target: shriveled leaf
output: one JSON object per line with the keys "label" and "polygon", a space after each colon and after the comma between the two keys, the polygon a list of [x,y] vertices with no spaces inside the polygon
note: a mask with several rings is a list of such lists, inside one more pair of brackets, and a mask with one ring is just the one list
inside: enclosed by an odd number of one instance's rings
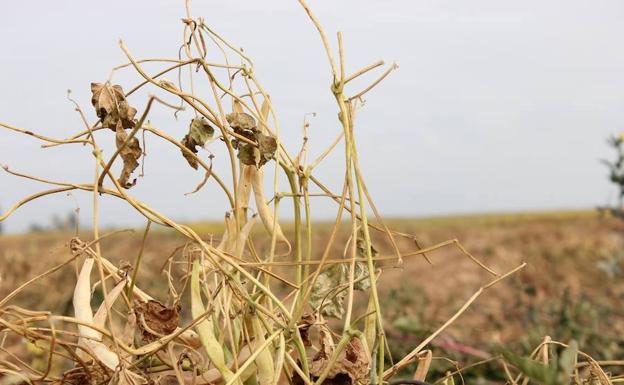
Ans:
{"label": "shriveled leaf", "polygon": [[354,289],[364,291],[371,287],[371,282],[367,265],[363,262],[356,262],[355,267],[354,278],[355,280],[354,285]]}
{"label": "shriveled leaf", "polygon": [[[188,134],[182,139],[181,144],[183,145],[194,154],[197,154],[198,152],[195,141]],[[182,154],[188,163],[192,168],[197,169],[199,165],[197,159],[190,154],[182,150],[181,149]]]}
{"label": "shriveled leaf", "polygon": [[[365,242],[360,233],[360,235],[357,240],[356,246],[357,248],[357,252],[359,256],[364,258],[367,257]],[[375,247],[371,243],[370,248],[370,249],[372,257],[376,257],[378,254],[378,252]]]}
{"label": "shriveled leaf", "polygon": [[298,324],[299,332],[303,342],[304,346],[310,347],[312,344],[309,334],[310,328],[316,321],[315,314],[307,313],[302,316],[300,321]]}
{"label": "shriveled leaf", "polygon": [[331,317],[340,319],[344,314],[344,309],[343,305],[344,299],[347,294],[347,290],[336,290],[348,280],[348,273],[346,264],[335,264],[321,273],[313,285],[310,297],[310,305],[316,309],[320,309],[321,314],[327,317]]}
{"label": "shriveled leaf", "polygon": [[[200,117],[191,120],[188,133],[184,137],[181,142],[184,146],[194,154],[198,153],[197,147],[204,147],[208,141],[214,137],[214,129],[204,117]],[[185,151],[181,150],[182,154],[192,168],[197,169],[199,165],[197,159],[193,156]]]}
{"label": "shriveled leaf", "polygon": [[123,166],[121,174],[118,180],[123,187],[127,189],[135,185],[136,183],[136,177],[131,183],[129,180],[132,173],[139,165],[138,160],[141,156],[142,152],[138,139],[134,137],[124,146],[122,147],[128,136],[124,129],[121,125],[118,125],[116,129],[116,145],[118,149],[121,148],[119,155],[120,155],[123,161]]}
{"label": "shriveled leaf", "polygon": [[136,373],[124,368],[118,372],[115,373],[109,385],[141,385],[149,383],[148,379],[139,374]]}
{"label": "shriveled leaf", "polygon": [[258,164],[258,167],[261,167],[274,157],[275,153],[277,149],[277,142],[275,138],[269,135],[265,135],[259,132],[256,133],[256,138],[258,142],[260,157]]}
{"label": "shriveled leaf", "polygon": [[[342,318],[344,313],[343,302],[347,294],[347,290],[339,290],[349,284],[349,268],[347,264],[335,264],[321,273],[318,277],[312,288],[310,299],[310,305],[316,309],[320,308],[321,314],[328,317],[338,318]],[[356,261],[354,275],[354,290],[367,290],[370,286],[370,279],[368,276],[368,269],[365,263]]]}
{"label": "shriveled leaf", "polygon": [[91,83],[92,98],[91,101],[96,111],[97,116],[101,119],[103,127],[115,130],[119,123],[124,128],[130,128],[134,127],[136,123],[134,117],[138,111],[129,105],[125,97],[122,87],[118,85],[111,85],[107,83],[103,84],[97,83]]}
{"label": "shriveled leaf", "polygon": [[92,364],[88,366],[88,372],[83,366],[78,366],[63,373],[61,383],[68,385],[89,385],[93,383],[102,384],[107,383],[111,378],[113,371],[107,369],[107,368],[97,364]]}
{"label": "shriveled leaf", "polygon": [[246,143],[242,143],[244,144],[239,144],[237,156],[238,158],[243,164],[257,166],[258,164],[257,158],[258,158],[256,149],[253,145]]}
{"label": "shriveled leaf", "polygon": [[167,307],[158,301],[150,300],[149,301],[140,303],[135,307],[135,312],[137,316],[137,323],[142,333],[144,340],[150,342],[163,336],[173,333],[177,328],[180,318],[179,312],[181,306]]}
{"label": "shriveled leaf", "polygon": [[200,117],[191,120],[188,134],[195,143],[195,145],[203,147],[209,140],[213,138],[214,134],[214,129],[204,117]]}
{"label": "shriveled leaf", "polygon": [[226,115],[226,119],[229,124],[235,131],[242,130],[253,130],[257,127],[255,119],[250,115],[246,113],[242,112],[235,112]]}
{"label": "shriveled leaf", "polygon": [[[353,337],[347,344],[344,350],[338,355],[338,359],[331,368],[323,384],[326,385],[351,385],[367,382],[370,369],[370,358],[359,338]],[[321,348],[310,364],[310,373],[314,380],[318,379],[330,363],[330,357],[333,355],[334,347],[329,348],[326,344],[321,341]]]}

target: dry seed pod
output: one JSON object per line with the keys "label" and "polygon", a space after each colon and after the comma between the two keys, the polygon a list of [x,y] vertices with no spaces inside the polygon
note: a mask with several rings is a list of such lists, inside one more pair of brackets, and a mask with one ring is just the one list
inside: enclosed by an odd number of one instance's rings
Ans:
{"label": "dry seed pod", "polygon": [[103,327],[105,324],[106,318],[110,309],[114,304],[116,300],[126,285],[126,280],[124,279],[117,284],[108,294],[108,299],[105,301],[103,301],[93,317],[93,322],[95,325]]}
{"label": "dry seed pod", "polygon": [[253,226],[256,220],[255,214],[243,227],[239,233],[237,237],[235,248],[235,252],[233,255],[241,259],[243,253],[246,241]]}
{"label": "dry seed pod", "polygon": [[[268,124],[268,119],[270,110],[270,106],[268,102],[268,99],[265,99],[262,104],[261,107],[261,115],[264,122]],[[261,127],[262,131],[266,130],[265,129],[265,127]]]}
{"label": "dry seed pod", "polygon": [[[74,290],[73,301],[74,310],[76,319],[89,324],[93,324],[93,315],[90,304],[91,299],[90,284],[90,275],[94,262],[94,258],[87,258],[83,264]],[[119,357],[100,342],[98,342],[101,338],[101,334],[90,327],[83,325],[78,325],[78,329],[80,337],[78,342],[83,344],[92,352],[94,356],[110,369],[115,370],[119,364]]]}
{"label": "dry seed pod", "polygon": [[[269,348],[264,348],[258,355],[255,361],[258,369],[257,378],[259,385],[271,385],[275,375],[273,357]],[[257,314],[252,317],[252,329],[255,337],[259,345],[264,344],[266,340],[265,335],[265,331]]]}
{"label": "dry seed pod", "polygon": [[[207,317],[205,313],[206,309],[201,298],[201,294],[199,278],[199,272],[200,268],[198,260],[193,261],[191,280],[191,307],[192,317],[196,319],[201,318],[203,319],[195,326],[205,350],[210,360],[214,366],[220,373],[227,382],[235,375],[228,367],[225,362],[225,358],[223,348],[217,339],[214,334],[214,324],[211,317]],[[242,385],[240,379],[235,384]]]}
{"label": "dry seed pod", "polygon": [[136,314],[133,312],[129,312],[122,334],[120,338],[121,342],[131,347],[134,345],[134,337],[136,329],[137,323],[136,318]]}
{"label": "dry seed pod", "polygon": [[240,102],[236,99],[234,99],[232,105],[232,112],[235,113],[244,113],[244,111]]}
{"label": "dry seed pod", "polygon": [[420,381],[425,381],[432,359],[432,351],[427,349],[421,357],[419,354],[417,368],[412,379]]}
{"label": "dry seed pod", "polygon": [[276,223],[273,212],[267,203],[264,195],[263,180],[263,170],[254,167],[252,175],[252,184],[257,210],[265,228],[272,237],[275,232],[275,234],[277,241],[287,243],[289,253],[292,247],[283,233],[281,227],[277,221]]}
{"label": "dry seed pod", "polygon": [[251,169],[255,166],[246,165],[241,162],[240,167],[240,171],[239,182],[237,186],[237,191],[238,201],[240,212],[239,218],[246,218],[246,214],[249,203],[250,196],[251,192],[251,179],[253,170]]}
{"label": "dry seed pod", "polygon": [[374,345],[376,341],[377,333],[377,323],[375,311],[375,304],[372,296],[370,294],[366,313],[367,312],[369,315],[365,317],[364,337],[367,345],[367,348],[371,353],[374,348]]}

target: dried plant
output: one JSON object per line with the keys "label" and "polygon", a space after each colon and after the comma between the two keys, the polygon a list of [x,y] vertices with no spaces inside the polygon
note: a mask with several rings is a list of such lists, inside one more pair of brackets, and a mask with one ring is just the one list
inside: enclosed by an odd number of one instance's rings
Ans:
{"label": "dried plant", "polygon": [[[526,265],[521,265],[504,274],[497,273],[472,256],[456,239],[414,250],[400,250],[395,237],[415,238],[388,228],[376,208],[365,184],[357,147],[356,115],[364,97],[397,67],[393,63],[363,90],[349,92],[350,82],[385,66],[381,60],[347,75],[342,34],[337,34],[338,52],[331,51],[327,35],[304,0],[298,0],[321,37],[331,71],[331,89],[339,110],[340,135],[319,155],[309,162],[307,139],[298,153],[291,154],[280,139],[279,119],[269,96],[259,81],[249,57],[199,19],[193,19],[187,6],[182,47],[183,59],[135,58],[123,42],[119,44],[129,62],[113,69],[107,81],[91,84],[93,109],[99,119],[92,125],[76,102],[76,108],[85,123],[85,129],[66,139],[49,138],[3,122],[0,126],[44,141],[43,147],[82,145],[91,146],[95,170],[92,182],[80,183],[56,181],[20,173],[5,167],[8,173],[54,186],[19,201],[0,217],[4,221],[19,207],[43,196],[77,190],[93,194],[93,232],[88,240],[73,238],[69,244],[71,258],[20,285],[0,302],[0,345],[8,358],[0,362],[0,383],[4,383],[223,384],[377,384],[390,381],[408,364],[419,362],[413,383],[423,383],[432,357],[426,346],[459,317],[482,293]],[[384,330],[383,309],[378,292],[378,279],[387,263],[400,265],[405,257],[420,256],[446,246],[455,247],[493,277],[479,289],[443,325],[395,363],[390,357]],[[218,245],[203,239],[188,226],[177,222],[131,195],[143,151],[138,133],[154,135],[177,147],[190,167],[203,170],[205,176],[194,192],[200,191],[207,183],[217,183],[230,204],[225,210],[225,231]],[[182,256],[166,260],[170,292],[169,302],[163,304],[142,289],[136,275],[141,266],[142,247],[133,266],[116,266],[106,258],[100,244],[102,239],[116,236],[117,232],[101,234],[98,225],[100,217],[99,202],[101,194],[116,197],[148,219],[143,242],[153,224],[172,228],[187,239]],[[12,301],[27,286],[74,263],[78,271],[73,298],[74,317],[24,309]],[[333,200],[337,206],[335,221],[320,259],[312,259],[314,224],[310,200],[313,196]],[[345,175],[341,193],[331,192],[314,173],[315,169],[341,142],[345,151]],[[166,133],[148,123],[149,111],[158,104],[176,111],[186,107],[194,113],[187,132]],[[28,340],[46,354],[43,371],[30,365],[1,345],[15,334]],[[294,235],[289,239],[281,228],[278,207],[284,198],[293,201]],[[331,258],[331,251],[345,215],[349,220],[350,238],[343,258]],[[111,81],[118,69],[133,68],[142,80],[127,91]],[[379,255],[371,243],[371,230],[386,235],[393,247],[394,255]],[[259,250],[249,236],[253,227],[262,225],[271,239],[266,250]],[[91,309],[92,276],[105,295],[95,315]],[[131,96],[142,87],[154,91],[139,113]],[[355,291],[362,291],[368,302],[364,314],[355,314]],[[187,69],[191,85],[168,81],[165,77]],[[116,151],[107,158],[98,142],[112,140],[108,131],[113,131]],[[228,162],[231,174],[221,177],[212,167],[212,161]],[[219,160],[201,150],[223,145],[227,155]],[[151,75],[142,67],[146,62],[164,65],[164,69]],[[194,85],[206,84],[211,95],[198,94]],[[277,271],[279,266],[289,268],[295,281]],[[278,186],[282,176],[288,181],[287,192]],[[502,362],[511,383],[519,383]],[[122,166],[119,176],[113,174],[113,164]],[[266,182],[273,187],[271,195],[265,193]],[[193,319],[185,321],[181,314],[190,314]],[[453,373],[439,381],[449,383]],[[180,100],[180,106],[164,99]],[[289,290],[277,289],[277,282]],[[340,322],[327,322],[333,316]]]}

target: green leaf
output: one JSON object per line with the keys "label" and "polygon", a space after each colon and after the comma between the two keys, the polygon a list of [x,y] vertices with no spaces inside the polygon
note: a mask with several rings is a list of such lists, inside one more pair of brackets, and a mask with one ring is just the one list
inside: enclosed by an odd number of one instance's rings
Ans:
{"label": "green leaf", "polygon": [[558,370],[557,381],[558,385],[564,385],[569,384],[572,374],[577,362],[578,349],[578,345],[576,341],[572,340],[568,345],[568,347],[563,350],[559,358],[558,363]]}
{"label": "green leaf", "polygon": [[540,362],[524,357],[519,356],[509,351],[503,351],[502,353],[506,360],[521,371],[524,375],[537,382],[543,385],[557,385],[557,369],[556,365],[546,365]]}

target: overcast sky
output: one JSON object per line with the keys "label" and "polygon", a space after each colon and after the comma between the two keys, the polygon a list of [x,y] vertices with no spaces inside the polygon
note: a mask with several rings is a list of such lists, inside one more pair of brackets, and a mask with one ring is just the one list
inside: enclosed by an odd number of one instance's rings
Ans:
{"label": "overcast sky", "polygon": [[[620,1],[540,0],[511,1],[491,0],[308,0],[333,40],[337,30],[344,32],[348,69],[352,71],[382,58],[401,67],[366,97],[366,104],[358,118],[357,129],[366,181],[381,210],[389,216],[593,207],[616,196],[598,159],[611,156],[604,138],[624,129],[624,3]],[[54,137],[65,137],[84,127],[65,96],[70,88],[93,122],[89,83],[106,80],[111,67],[126,62],[117,42],[121,37],[136,57],[176,57],[182,34],[183,1],[111,0],[104,2],[57,0],[6,2],[0,16],[0,120]],[[301,142],[301,120],[306,112],[318,112],[311,125],[312,149],[318,153],[339,132],[334,101],[329,91],[330,74],[318,35],[295,0],[193,1],[193,12],[253,57],[260,80],[271,95],[281,120],[285,141],[293,151]],[[174,219],[193,220],[222,217],[225,201],[211,185],[194,196],[186,197],[202,176],[187,166],[178,151],[148,137],[146,175],[130,192]],[[20,171],[52,179],[86,183],[92,181],[92,159],[87,148],[76,144],[59,149],[40,150],[40,142],[0,129],[0,162]],[[23,207],[3,224],[10,231],[24,230],[32,223],[46,223],[54,213],[65,214],[80,204],[82,222],[89,222],[89,193],[79,193],[49,197]],[[0,173],[0,204],[4,210],[24,196],[48,187]],[[119,202],[104,199],[103,225],[136,225],[144,223],[140,216]],[[150,117],[152,124],[180,138],[189,120],[174,120],[169,111],[159,105]],[[342,161],[338,153],[318,169],[318,175],[336,189],[340,184]],[[139,79],[128,69],[113,79],[129,90]],[[315,207],[320,217],[333,216],[332,205],[318,202]],[[146,94],[138,94],[129,100],[140,111],[145,104]],[[101,136],[110,155],[113,137]],[[227,160],[216,157],[217,170]],[[350,91],[357,92],[364,83],[357,83]]]}

